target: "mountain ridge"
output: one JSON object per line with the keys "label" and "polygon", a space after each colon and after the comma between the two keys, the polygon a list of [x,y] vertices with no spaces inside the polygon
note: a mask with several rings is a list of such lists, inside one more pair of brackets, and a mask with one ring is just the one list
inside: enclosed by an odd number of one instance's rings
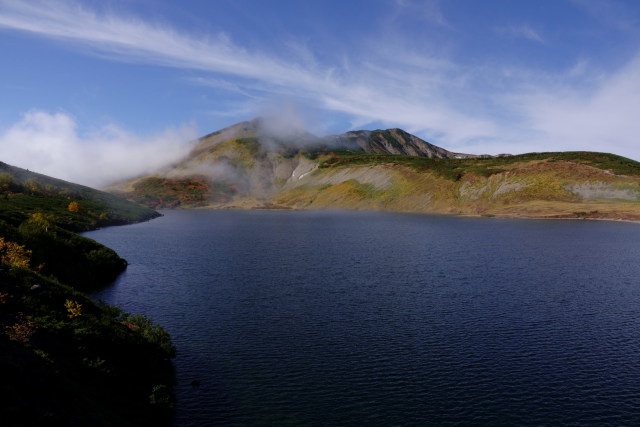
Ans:
{"label": "mountain ridge", "polygon": [[325,137],[317,137],[299,129],[265,131],[260,118],[228,127],[200,138],[188,156],[167,169],[123,183],[110,189],[153,207],[266,208],[301,209],[340,208],[465,215],[541,217],[640,219],[640,162],[607,153],[583,152],[535,153],[493,156],[456,153],[429,143],[400,129],[356,131]]}
{"label": "mountain ridge", "polygon": [[248,121],[244,121],[208,134],[198,139],[189,156],[210,148],[219,143],[233,138],[244,137],[257,137],[272,145],[299,148],[318,148],[360,150],[372,154],[399,154],[437,158],[471,158],[479,156],[462,153],[455,153],[430,143],[399,128],[368,130],[358,130],[348,131],[342,134],[319,137],[300,129],[295,129],[284,131],[273,129],[269,129],[268,120],[261,117]]}

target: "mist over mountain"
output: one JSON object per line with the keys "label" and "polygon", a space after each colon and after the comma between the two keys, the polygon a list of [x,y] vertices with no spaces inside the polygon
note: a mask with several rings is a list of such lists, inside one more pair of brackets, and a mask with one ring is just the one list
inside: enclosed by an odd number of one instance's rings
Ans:
{"label": "mist over mountain", "polygon": [[423,157],[448,159],[453,158],[473,158],[479,156],[470,154],[455,153],[429,143],[401,129],[373,130],[356,130],[337,135],[332,135],[320,137],[312,134],[303,129],[292,127],[276,118],[267,118],[259,117],[250,121],[242,122],[199,138],[197,144],[190,153],[189,157],[193,157],[197,153],[211,148],[224,141],[236,138],[256,138],[266,151],[299,150],[343,149],[373,154],[400,154]]}
{"label": "mist over mountain", "polygon": [[182,207],[314,209],[337,208],[473,215],[551,217],[640,218],[640,163],[613,154],[589,152],[536,153],[494,156],[451,152],[399,129],[349,131],[343,134],[319,137],[296,127],[287,127],[286,123],[275,124],[264,118],[259,118],[222,129],[199,138],[188,155],[156,173],[115,185],[109,189],[153,208]]}

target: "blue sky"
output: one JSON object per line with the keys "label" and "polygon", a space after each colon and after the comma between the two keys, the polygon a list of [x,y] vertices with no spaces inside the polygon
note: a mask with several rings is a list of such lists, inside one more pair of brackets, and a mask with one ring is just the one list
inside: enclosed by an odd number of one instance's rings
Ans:
{"label": "blue sky", "polygon": [[150,171],[188,149],[188,140],[257,115],[279,115],[287,122],[321,135],[360,129],[399,127],[452,151],[489,154],[568,150],[608,151],[640,160],[640,2],[635,0],[341,0],[236,0],[196,1],[130,0],[74,1],[40,0],[22,1],[0,0],[0,144],[2,161],[90,185],[100,185],[124,175]]}

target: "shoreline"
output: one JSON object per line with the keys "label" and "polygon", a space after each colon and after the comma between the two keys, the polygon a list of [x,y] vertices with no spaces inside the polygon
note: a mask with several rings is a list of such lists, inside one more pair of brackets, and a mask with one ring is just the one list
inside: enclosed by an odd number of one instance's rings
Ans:
{"label": "shoreline", "polygon": [[509,219],[538,220],[606,221],[615,222],[623,222],[640,224],[640,214],[638,219],[625,218],[624,215],[608,217],[589,216],[589,213],[585,216],[567,216],[571,214],[554,213],[538,215],[529,215],[490,213],[475,213],[426,211],[404,210],[368,209],[338,207],[307,208],[293,207],[269,204],[263,205],[234,205],[210,205],[195,207],[161,208],[159,210],[231,210],[254,211],[271,211],[292,212],[342,210],[356,212],[360,211],[365,212],[378,212],[408,214],[431,215],[455,217]]}

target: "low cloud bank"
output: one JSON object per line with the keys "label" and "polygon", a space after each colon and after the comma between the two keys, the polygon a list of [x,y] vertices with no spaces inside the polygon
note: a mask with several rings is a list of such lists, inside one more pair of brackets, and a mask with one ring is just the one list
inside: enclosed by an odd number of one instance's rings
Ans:
{"label": "low cloud bank", "polygon": [[98,188],[106,186],[117,181],[152,172],[179,159],[188,153],[192,142],[197,136],[197,130],[192,126],[182,126],[178,128],[169,128],[157,134],[142,137],[131,133],[114,125],[108,125],[86,135],[80,134],[76,120],[70,115],[63,113],[51,113],[43,111],[31,111],[23,115],[21,120],[0,133],[0,161],[54,177]]}

